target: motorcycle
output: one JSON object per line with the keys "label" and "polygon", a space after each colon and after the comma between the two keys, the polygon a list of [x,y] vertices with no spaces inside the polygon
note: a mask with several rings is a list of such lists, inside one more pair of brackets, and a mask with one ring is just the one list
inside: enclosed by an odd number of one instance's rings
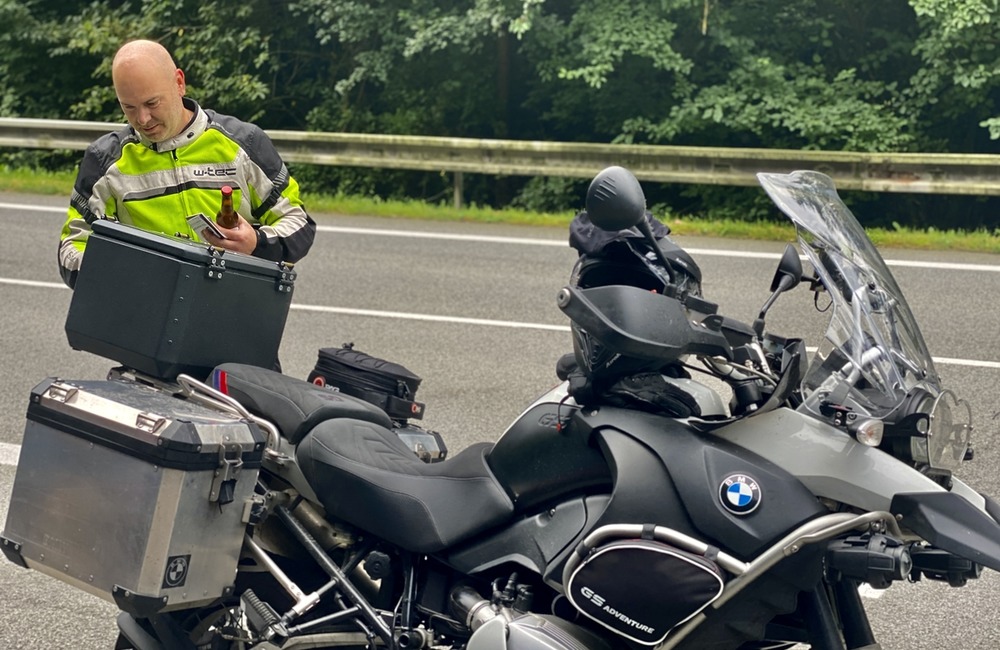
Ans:
{"label": "motorcycle", "polygon": [[[789,648],[801,643],[818,650],[878,649],[858,588],[926,579],[962,586],[985,568],[1000,570],[1000,504],[963,483],[954,473],[971,455],[971,408],[942,386],[915,319],[888,268],[827,177],[815,172],[757,175],[766,193],[796,226],[798,245],[813,271],[806,275],[796,247],[787,246],[760,312],[750,324],[724,315],[702,294],[698,267],[647,212],[641,184],[625,168],[609,167],[594,178],[571,236],[582,255],[556,302],[571,321],[573,353],[560,360],[560,383],[532,403],[494,443],[477,443],[448,458],[440,440],[358,397],[252,365],[223,363],[205,380],[181,373],[173,383],[154,382],[126,369],[110,380],[163,400],[162,409],[203,408],[241,423],[251,436],[243,449],[228,437],[211,451],[210,498],[190,507],[157,503],[154,516],[174,535],[162,561],[140,552],[153,577],[130,589],[116,573],[111,597],[120,608],[118,649],[254,648],[258,650],[344,647],[597,650],[612,648]],[[766,315],[779,296],[804,284],[832,314],[823,344],[810,356],[803,341],[768,331]],[[54,531],[19,528],[13,504],[2,546],[9,559],[97,593],[94,580],[32,554],[30,537],[56,538]],[[52,380],[37,389],[29,409],[68,403],[90,387]],[[49,452],[50,472],[12,504],[54,499],[48,481],[72,460]],[[144,408],[138,420],[161,448],[171,425]],[[216,577],[200,594],[192,585],[198,555],[226,544],[201,571]],[[19,468],[14,489],[31,481]],[[178,529],[198,529],[176,543]]]}

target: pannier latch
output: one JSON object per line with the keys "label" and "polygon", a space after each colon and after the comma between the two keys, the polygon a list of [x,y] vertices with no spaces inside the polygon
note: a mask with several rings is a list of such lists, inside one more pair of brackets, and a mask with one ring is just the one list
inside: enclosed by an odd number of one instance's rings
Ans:
{"label": "pannier latch", "polygon": [[229,445],[221,445],[219,451],[219,465],[215,472],[209,497],[209,502],[218,502],[220,506],[230,503],[234,500],[236,482],[243,464],[242,457],[242,448],[238,443]]}
{"label": "pannier latch", "polygon": [[292,265],[284,262],[278,263],[279,273],[277,279],[275,288],[280,293],[290,293],[292,292],[297,273],[292,269]]}
{"label": "pannier latch", "polygon": [[207,249],[209,255],[209,259],[205,267],[206,276],[211,279],[221,280],[224,274],[226,264],[223,255],[223,251],[212,246]]}
{"label": "pannier latch", "polygon": [[135,428],[155,435],[167,422],[166,418],[158,415],[147,413],[141,413],[136,416]]}
{"label": "pannier latch", "polygon": [[61,403],[67,403],[77,394],[78,390],[77,388],[69,385],[59,384],[53,384],[46,390],[45,397]]}

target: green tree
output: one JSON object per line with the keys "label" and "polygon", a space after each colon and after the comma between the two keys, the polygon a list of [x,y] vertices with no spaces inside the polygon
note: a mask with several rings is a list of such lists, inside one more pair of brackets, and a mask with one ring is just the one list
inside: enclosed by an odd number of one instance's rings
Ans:
{"label": "green tree", "polygon": [[[171,50],[188,74],[189,94],[207,106],[276,128],[496,138],[868,151],[992,151],[1000,134],[997,0],[636,0],[627,3],[595,0],[290,0],[0,0],[0,115],[121,120],[108,74],[110,57],[123,40],[140,37],[159,40]],[[378,170],[322,168],[303,170],[316,188],[438,200],[450,195],[450,180],[440,175]],[[468,199],[484,203],[560,207],[579,199],[579,182],[548,179],[515,179],[472,176],[467,179]],[[692,211],[735,200],[734,213],[753,213],[738,190],[702,188],[660,188],[655,198]]]}
{"label": "green tree", "polygon": [[68,107],[92,85],[91,71],[99,62],[99,58],[83,54],[75,56],[64,49],[67,32],[56,28],[66,16],[82,9],[86,3],[68,1],[59,3],[40,0],[0,0],[0,23],[5,26],[0,32],[0,115],[42,118],[65,118],[72,117]]}
{"label": "green tree", "polygon": [[30,0],[26,3],[0,0],[0,19],[16,27],[0,40],[0,65],[5,73],[2,86],[5,96],[17,96],[17,101],[6,100],[2,109],[5,114],[85,119],[118,120],[122,118],[111,86],[110,61],[118,46],[130,39],[147,38],[164,43],[187,74],[189,94],[208,106],[252,120],[283,113],[279,103],[288,99],[276,93],[281,74],[295,74],[285,47],[298,39],[289,29],[292,19],[281,3],[267,0],[214,0],[208,3],[191,0],[147,0],[140,2],[105,0],[77,4],[51,0]]}
{"label": "green tree", "polygon": [[919,21],[921,31],[914,50],[921,65],[911,78],[908,95],[913,117],[938,139],[937,146],[943,150],[975,151],[983,148],[982,127],[987,129],[993,140],[1000,138],[1000,116],[996,113],[1000,97],[1000,9],[996,0],[910,0]]}

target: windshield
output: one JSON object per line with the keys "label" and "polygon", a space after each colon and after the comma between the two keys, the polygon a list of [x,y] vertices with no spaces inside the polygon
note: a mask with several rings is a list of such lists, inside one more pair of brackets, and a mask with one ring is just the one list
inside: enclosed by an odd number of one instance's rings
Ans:
{"label": "windshield", "polygon": [[850,407],[854,412],[880,418],[887,415],[902,403],[910,389],[919,384],[936,394],[940,391],[940,384],[930,356],[915,320],[892,274],[856,219],[840,199],[830,178],[818,172],[796,172],[791,174],[758,174],[758,179],[772,200],[795,223],[800,247],[826,288],[832,304],[832,315],[825,340],[810,364],[802,388],[807,397],[803,407],[817,414],[822,403]]}

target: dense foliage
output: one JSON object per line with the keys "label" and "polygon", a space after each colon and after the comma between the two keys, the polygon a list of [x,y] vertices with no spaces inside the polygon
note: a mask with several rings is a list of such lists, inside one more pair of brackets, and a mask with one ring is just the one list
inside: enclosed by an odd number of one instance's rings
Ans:
{"label": "dense foliage", "polygon": [[[205,105],[273,128],[520,139],[900,152],[993,152],[1000,133],[1000,16],[996,0],[640,0],[624,3],[601,0],[309,0],[0,0],[0,115],[101,120],[121,119],[110,84],[109,59],[120,42],[140,36],[163,41],[186,71],[190,94]],[[302,168],[295,173],[312,188],[395,197],[448,198],[451,180],[438,175],[356,169]],[[876,202],[887,223],[995,228],[992,206],[984,200],[931,197],[858,197],[854,200]],[[473,178],[467,181],[468,198],[478,203],[564,209],[579,200],[581,183],[559,179]],[[753,191],[692,186],[658,188],[651,197],[684,212],[729,206],[734,214],[754,215]]]}

